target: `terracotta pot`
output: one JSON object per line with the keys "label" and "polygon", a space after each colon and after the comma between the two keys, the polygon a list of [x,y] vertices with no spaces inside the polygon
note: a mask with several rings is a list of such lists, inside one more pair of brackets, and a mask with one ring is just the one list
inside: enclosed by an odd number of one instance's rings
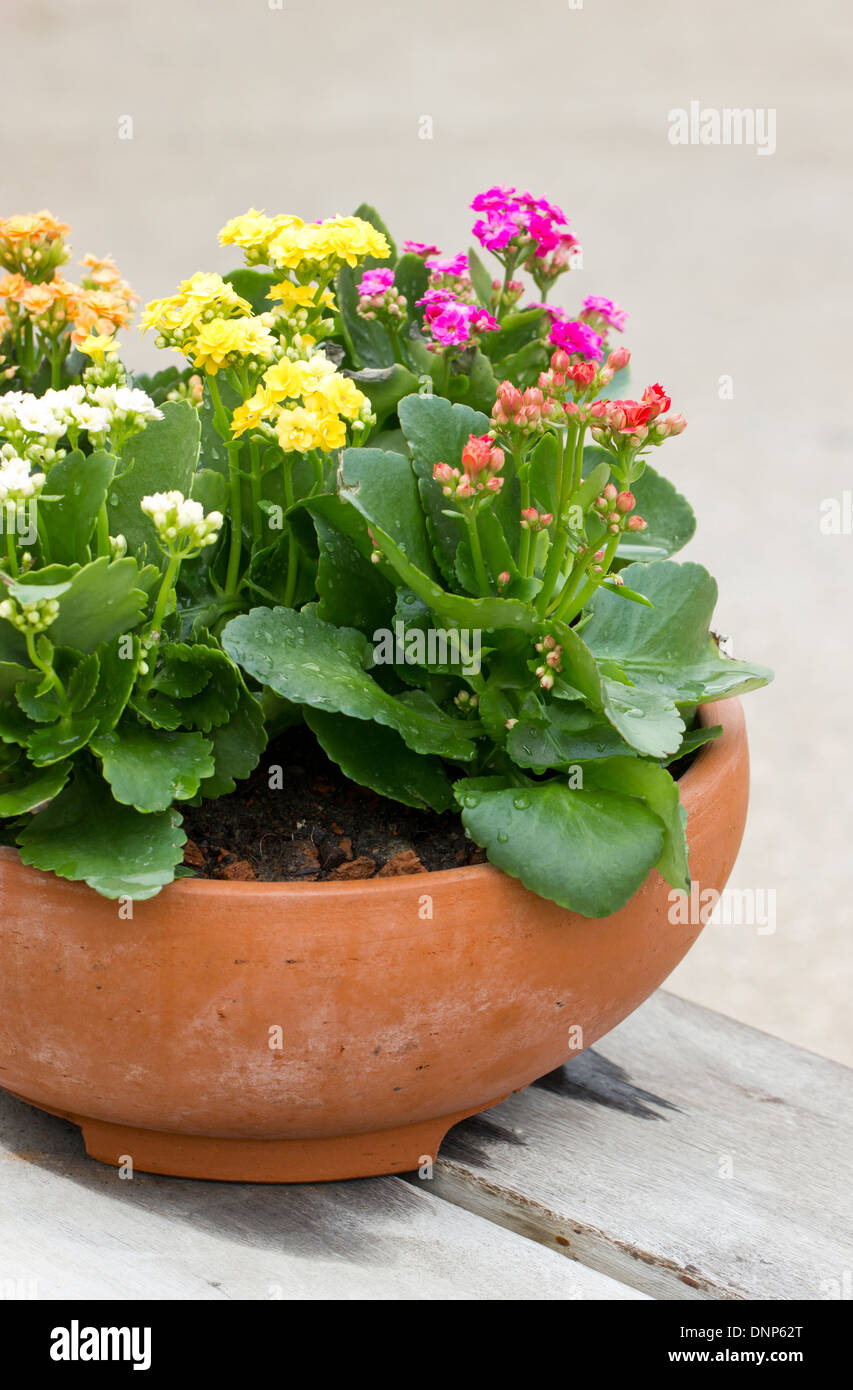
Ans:
{"label": "terracotta pot", "polygon": [[[452,1124],[493,1105],[590,1045],[627,1016],[668,976],[698,936],[701,926],[669,923],[670,889],[654,871],[624,909],[600,922],[584,919],[539,898],[491,865],[473,866],[424,875],[347,883],[286,884],[184,880],[134,908],[133,921],[120,920],[117,906],[87,888],[23,866],[14,850],[0,849],[0,1085],[21,1098],[81,1125],[88,1153],[111,1165],[131,1160],[137,1169],[199,1178],[273,1182],[317,1181],[411,1170],[435,1153]],[[682,780],[694,880],[702,888],[722,889],[741,843],[748,797],[748,753],[741,706],[733,699],[704,708],[703,720],[724,725],[724,736],[704,748]]]}

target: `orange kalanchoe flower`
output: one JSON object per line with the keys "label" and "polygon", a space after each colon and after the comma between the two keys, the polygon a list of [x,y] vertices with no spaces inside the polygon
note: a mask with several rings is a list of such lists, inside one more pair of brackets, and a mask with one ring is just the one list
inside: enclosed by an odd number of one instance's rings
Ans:
{"label": "orange kalanchoe flower", "polygon": [[56,219],[47,209],[35,214],[16,215],[0,220],[0,265],[13,272],[21,273],[33,282],[49,280],[57,268],[69,259],[70,252],[63,239],[70,233],[70,226]]}

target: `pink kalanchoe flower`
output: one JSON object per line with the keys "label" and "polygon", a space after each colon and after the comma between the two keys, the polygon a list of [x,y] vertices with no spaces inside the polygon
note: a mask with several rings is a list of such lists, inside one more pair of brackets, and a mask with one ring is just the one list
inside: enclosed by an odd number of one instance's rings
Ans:
{"label": "pink kalanchoe flower", "polygon": [[462,450],[461,461],[466,472],[475,476],[485,471],[496,474],[502,469],[505,456],[503,450],[496,446],[493,439],[488,435],[479,436],[471,435]]}
{"label": "pink kalanchoe flower", "polygon": [[588,296],[584,300],[581,312],[581,318],[593,318],[597,316],[608,326],[622,332],[628,317],[627,312],[619,305],[610,299],[599,296]]}
{"label": "pink kalanchoe flower", "polygon": [[387,268],[378,268],[365,271],[358,286],[358,294],[363,297],[375,297],[383,294],[394,286],[394,270]]}
{"label": "pink kalanchoe flower", "polygon": [[464,446],[461,457],[462,469],[454,468],[443,462],[435,463],[433,473],[434,479],[441,484],[444,495],[464,500],[482,497],[487,493],[499,493],[505,480],[499,476],[504,464],[505,455],[489,435],[479,436],[471,435]]}
{"label": "pink kalanchoe flower", "polygon": [[439,248],[435,245],[412,240],[406,240],[403,244],[403,249],[404,253],[413,254],[423,258],[440,254]]}
{"label": "pink kalanchoe flower", "polygon": [[467,275],[469,270],[468,259],[465,253],[461,253],[452,257],[433,257],[426,260],[426,267],[434,274],[456,277]]}
{"label": "pink kalanchoe flower", "polygon": [[549,340],[554,346],[562,348],[569,354],[576,354],[599,363],[602,359],[602,337],[587,325],[577,320],[560,319],[554,322],[549,334]]}

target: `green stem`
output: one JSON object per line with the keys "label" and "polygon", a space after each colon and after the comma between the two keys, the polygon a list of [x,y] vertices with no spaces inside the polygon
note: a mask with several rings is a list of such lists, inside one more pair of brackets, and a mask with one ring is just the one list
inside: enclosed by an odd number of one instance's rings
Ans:
{"label": "green stem", "polygon": [[19,568],[17,558],[16,544],[14,532],[8,528],[9,515],[7,511],[4,521],[6,528],[6,546],[11,572],[16,579],[19,574]]}
{"label": "green stem", "polygon": [[571,594],[562,596],[554,614],[557,619],[569,623],[580,613],[606,577],[620,541],[622,534],[621,530],[609,538],[601,565],[601,574],[588,577],[586,582],[574,598]]}
{"label": "green stem", "polygon": [[252,515],[251,519],[253,542],[256,546],[260,543],[262,536],[261,528],[262,522],[262,514],[260,506],[262,485],[260,455],[258,444],[250,442],[249,450],[250,456],[252,508]]}
{"label": "green stem", "polygon": [[25,631],[25,639],[29,658],[33,665],[41,671],[57,694],[64,714],[68,714],[69,710],[69,703],[67,694],[63,684],[50,663],[43,661],[37,654],[35,644],[35,637],[31,629]]}
{"label": "green stem", "polygon": [[464,516],[477,582],[484,597],[492,594],[492,588],[485,565],[477,525],[476,516],[466,511]]}
{"label": "green stem", "polygon": [[109,533],[109,522],[106,501],[104,501],[99,510],[97,521],[97,541],[98,555],[110,557],[111,552]]}
{"label": "green stem", "polygon": [[165,616],[170,594],[176,583],[183,557],[180,553],[172,553],[159,591],[152,619],[150,631],[160,633]]}
{"label": "green stem", "polygon": [[[292,607],[295,595],[298,570],[298,549],[295,537],[290,523],[288,520],[288,544],[287,571],[284,601],[284,607]],[[285,493],[288,508],[292,507],[295,501],[292,470],[292,463],[286,459],[284,467]]]}
{"label": "green stem", "polygon": [[215,372],[208,375],[208,383],[214,407],[214,423],[225,444],[228,453],[230,484],[230,530],[229,553],[226,576],[225,593],[234,594],[239,584],[242,553],[242,479],[239,468],[240,446],[232,437],[227,412],[222,401]]}
{"label": "green stem", "polygon": [[[531,554],[531,531],[529,525],[523,529],[521,534],[518,561],[519,570],[522,576],[529,577],[529,570]],[[521,508],[522,512],[529,508],[531,504],[530,482],[522,479],[521,484]]]}

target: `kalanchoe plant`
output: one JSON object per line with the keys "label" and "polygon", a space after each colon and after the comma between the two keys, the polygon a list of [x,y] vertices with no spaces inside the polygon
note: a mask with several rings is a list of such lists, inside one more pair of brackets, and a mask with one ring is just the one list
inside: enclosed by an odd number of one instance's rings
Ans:
{"label": "kalanchoe plant", "polygon": [[[474,199],[474,235],[502,270],[494,279],[476,254],[443,256],[429,243],[406,242],[401,255],[373,209],[316,223],[251,211],[223,227],[219,240],[242,248],[247,265],[226,277],[199,271],[145,311],[141,325],[185,360],[153,378],[129,378],[115,349],[133,295],[108,261],[90,265],[110,289],[86,290],[77,317],[49,318],[29,289],[53,283],[67,258],[66,229],[47,214],[0,222],[0,260],[8,268],[3,343],[6,394],[0,394],[0,828],[28,864],[88,883],[109,897],[148,898],[176,875],[183,855],[180,804],[226,795],[255,768],[269,736],[300,717],[347,776],[382,795],[439,812],[458,808],[468,832],[494,862],[544,896],[591,917],[616,911],[655,865],[675,888],[689,886],[684,818],[670,767],[718,732],[695,724],[698,704],[765,684],[769,672],[722,656],[708,630],[717,590],[705,569],[669,559],[694,532],[690,506],[647,462],[649,451],[686,427],[659,384],[632,401],[617,394],[631,354],[608,341],[627,316],[612,300],[588,296],[576,318],[546,303],[555,282],[577,262],[578,246],[559,207],[501,187]],[[522,307],[524,273],[532,278],[538,301]]]}

